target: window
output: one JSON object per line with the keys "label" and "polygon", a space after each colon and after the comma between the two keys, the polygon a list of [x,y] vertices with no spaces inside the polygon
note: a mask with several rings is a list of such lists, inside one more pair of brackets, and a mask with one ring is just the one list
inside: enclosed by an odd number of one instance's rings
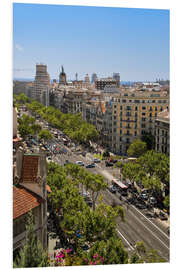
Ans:
{"label": "window", "polygon": [[114,111],[114,114],[116,114],[116,111]]}
{"label": "window", "polygon": [[136,129],[137,129],[137,124],[133,127]]}
{"label": "window", "polygon": [[152,100],[152,103],[156,103],[156,101],[154,100]]}
{"label": "window", "polygon": [[126,138],[126,143],[130,143],[130,142],[129,138]]}
{"label": "window", "polygon": [[155,107],[155,111],[158,111],[157,107]]}
{"label": "window", "polygon": [[144,123],[146,120],[146,118],[141,118],[141,119]]}
{"label": "window", "polygon": [[159,105],[162,101],[160,100],[158,100]]}
{"label": "window", "polygon": [[137,112],[135,112],[135,117],[137,117]]}
{"label": "window", "polygon": [[146,114],[147,113],[142,113],[142,116],[145,116]]}
{"label": "window", "polygon": [[120,113],[120,116],[122,116],[122,110]]}
{"label": "window", "polygon": [[132,113],[128,112],[127,111],[126,116],[131,116],[131,114]]}
{"label": "window", "polygon": [[114,127],[113,132],[116,132],[116,128],[115,129]]}
{"label": "window", "polygon": [[137,131],[135,131],[134,134],[134,136],[137,136]]}
{"label": "window", "polygon": [[122,130],[120,128],[120,134],[122,134]]}
{"label": "window", "polygon": [[116,105],[114,105],[114,108],[116,108]]}
{"label": "window", "polygon": [[131,110],[131,106],[126,106],[126,110]]}
{"label": "window", "polygon": [[120,143],[122,141],[122,137],[120,137]]}
{"label": "window", "polygon": [[141,133],[143,136],[145,134],[145,130],[142,130]]}
{"label": "window", "polygon": [[145,100],[142,100],[142,103],[145,103]]}
{"label": "window", "polygon": [[152,107],[150,107],[150,111],[152,111]]}
{"label": "window", "polygon": [[152,117],[152,113],[151,114],[150,112],[149,117]]}
{"label": "window", "polygon": [[136,112],[138,109],[137,105],[135,108]]}
{"label": "window", "polygon": [[120,127],[122,128],[122,123],[120,123]]}
{"label": "window", "polygon": [[116,120],[116,116],[114,116],[114,120]]}
{"label": "window", "polygon": [[122,103],[126,103],[126,99],[124,99],[123,98]]}
{"label": "window", "polygon": [[120,106],[120,110],[122,110],[122,106]]}
{"label": "window", "polygon": [[163,107],[160,107],[160,111],[163,111]]}
{"label": "window", "polygon": [[141,102],[138,100],[133,101],[136,103],[137,103]]}
{"label": "window", "polygon": [[157,117],[157,113],[155,113],[155,117]]}
{"label": "window", "polygon": [[116,124],[115,120],[113,124],[116,125]]}
{"label": "window", "polygon": [[142,107],[142,110],[146,110],[146,107]]}
{"label": "window", "polygon": [[147,126],[144,124],[142,124],[141,127],[144,128]]}

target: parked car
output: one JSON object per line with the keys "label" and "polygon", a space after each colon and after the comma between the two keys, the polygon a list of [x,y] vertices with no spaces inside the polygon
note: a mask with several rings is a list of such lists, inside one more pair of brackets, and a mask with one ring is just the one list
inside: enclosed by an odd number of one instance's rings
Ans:
{"label": "parked car", "polygon": [[76,164],[80,166],[84,166],[84,163],[81,161],[76,161]]}
{"label": "parked car", "polygon": [[102,161],[100,159],[96,158],[94,158],[93,161],[95,163],[100,163]]}
{"label": "parked car", "polygon": [[152,205],[156,205],[157,203],[157,202],[156,198],[152,197],[150,197],[150,202]]}
{"label": "parked car", "polygon": [[140,196],[141,199],[143,200],[147,200],[148,198],[148,194],[144,192],[142,192]]}
{"label": "parked car", "polygon": [[105,161],[105,163],[106,167],[110,167],[113,166],[113,163],[108,161]]}
{"label": "parked car", "polygon": [[91,163],[87,165],[86,168],[94,168],[95,167],[95,163]]}

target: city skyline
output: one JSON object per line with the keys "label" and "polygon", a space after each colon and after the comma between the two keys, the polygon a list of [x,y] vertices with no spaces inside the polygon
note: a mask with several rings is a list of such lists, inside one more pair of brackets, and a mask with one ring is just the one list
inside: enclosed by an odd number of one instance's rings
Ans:
{"label": "city skyline", "polygon": [[79,79],[83,79],[86,74],[90,76],[95,72],[98,77],[105,77],[112,76],[114,72],[120,73],[121,81],[153,81],[157,78],[169,79],[169,10],[126,8],[94,7],[82,6],[77,6],[30,4],[13,4],[13,77],[34,79],[35,75],[35,64],[41,62],[47,65],[47,69],[51,79],[57,79],[62,64],[67,75],[67,80],[74,80],[76,71]]}

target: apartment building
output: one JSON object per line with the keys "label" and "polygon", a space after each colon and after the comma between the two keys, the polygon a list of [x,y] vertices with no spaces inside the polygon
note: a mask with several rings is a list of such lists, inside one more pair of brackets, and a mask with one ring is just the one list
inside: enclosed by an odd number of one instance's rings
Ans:
{"label": "apartment building", "polygon": [[[91,102],[86,103],[85,107],[83,111],[83,117],[89,122],[96,126],[101,135],[101,140],[103,145],[110,151],[118,154],[125,155],[130,144],[136,139],[140,138],[144,134],[150,134],[154,135],[155,131],[154,124],[159,112],[161,112],[169,106],[169,97],[167,92],[159,92],[159,93],[147,90],[145,91],[129,90],[123,89],[117,94],[101,93],[101,99]],[[101,106],[102,110],[98,110],[99,106]],[[99,101],[101,105],[97,105]]]}
{"label": "apartment building", "polygon": [[150,134],[154,135],[154,122],[159,112],[160,112],[169,107],[169,96],[165,93],[162,92],[157,94],[156,92],[148,91],[129,91],[125,90],[117,96],[113,96],[111,101],[108,103],[106,107],[104,128],[105,138],[104,142],[109,148],[112,151],[119,154],[126,154],[127,150],[129,146],[135,139],[140,138],[144,134]]}
{"label": "apartment building", "polygon": [[47,197],[46,176],[47,172],[46,163],[45,153],[41,151],[37,154],[25,154],[23,148],[19,148],[16,154],[16,161],[14,166],[13,177],[13,253],[15,257],[17,253],[18,255],[19,249],[25,244],[27,215],[31,210],[34,217],[35,226],[34,228],[34,232],[37,237],[41,242],[44,249],[47,249]]}
{"label": "apartment building", "polygon": [[163,111],[159,113],[158,113],[157,117],[155,120],[155,150],[158,152],[164,153],[169,155],[170,153],[170,114],[168,109],[167,109]]}
{"label": "apartment building", "polygon": [[118,87],[119,83],[117,80],[110,77],[111,78],[103,78],[95,80],[95,88],[98,90],[104,90],[104,89],[106,85]]}

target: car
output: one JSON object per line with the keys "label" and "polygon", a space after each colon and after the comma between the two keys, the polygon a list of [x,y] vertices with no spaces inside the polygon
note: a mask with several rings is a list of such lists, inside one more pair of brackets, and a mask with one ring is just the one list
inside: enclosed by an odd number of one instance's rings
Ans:
{"label": "car", "polygon": [[150,202],[152,205],[156,205],[157,203],[157,202],[156,198],[152,197],[150,197]]}
{"label": "car", "polygon": [[116,193],[117,189],[113,186],[109,186],[108,189],[111,193]]}
{"label": "car", "polygon": [[96,158],[94,158],[93,161],[95,163],[100,163],[102,161],[100,159]]}
{"label": "car", "polygon": [[95,166],[95,164],[93,163],[91,163],[87,165],[86,168],[94,168]]}
{"label": "car", "polygon": [[147,200],[148,198],[148,194],[143,192],[142,192],[140,196],[141,199],[143,200]]}
{"label": "car", "polygon": [[108,161],[105,161],[106,168],[107,167],[113,166],[113,163]]}
{"label": "car", "polygon": [[146,209],[146,205],[141,203],[138,203],[134,205],[139,209]]}
{"label": "car", "polygon": [[84,163],[81,161],[76,161],[76,164],[80,166],[84,166]]}

